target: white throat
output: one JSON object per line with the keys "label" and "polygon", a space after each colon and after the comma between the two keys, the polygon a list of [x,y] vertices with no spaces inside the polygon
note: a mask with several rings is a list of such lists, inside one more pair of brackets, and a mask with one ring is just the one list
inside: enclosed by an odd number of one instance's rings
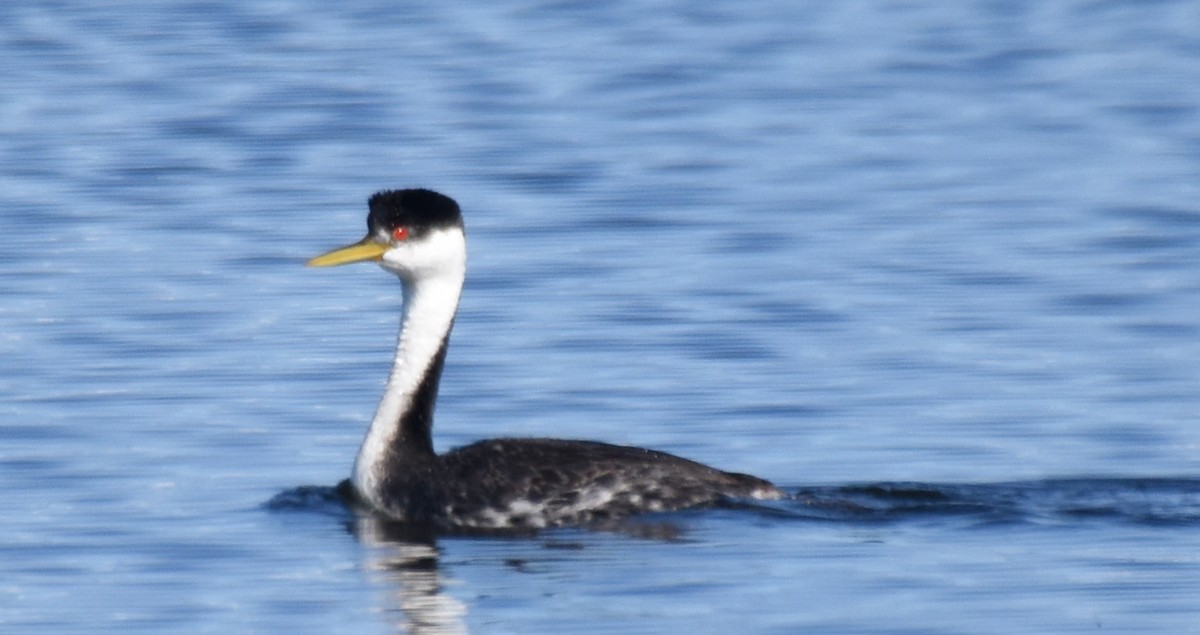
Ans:
{"label": "white throat", "polygon": [[435,230],[413,245],[401,244],[384,255],[379,265],[400,277],[403,287],[403,306],[400,330],[392,368],[384,393],[356,459],[352,480],[359,493],[375,506],[380,507],[382,482],[391,462],[405,460],[394,452],[404,416],[413,406],[414,398],[450,331],[457,308],[465,276],[465,237],[460,228]]}

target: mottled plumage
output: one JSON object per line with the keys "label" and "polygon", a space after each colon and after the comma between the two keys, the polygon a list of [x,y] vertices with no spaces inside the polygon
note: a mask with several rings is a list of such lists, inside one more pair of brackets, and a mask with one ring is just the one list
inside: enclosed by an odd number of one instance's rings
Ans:
{"label": "mottled plumage", "polygon": [[383,510],[389,516],[450,526],[489,528],[534,528],[604,522],[643,512],[668,511],[710,504],[729,498],[778,498],[781,493],[767,481],[747,475],[723,472],[677,456],[646,449],[586,441],[551,439],[505,439],[485,440],[438,456],[427,456],[389,473],[384,480]]}

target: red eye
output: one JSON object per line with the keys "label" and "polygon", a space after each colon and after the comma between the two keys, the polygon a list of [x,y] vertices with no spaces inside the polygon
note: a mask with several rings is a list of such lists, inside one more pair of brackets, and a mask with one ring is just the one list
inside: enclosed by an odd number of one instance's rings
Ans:
{"label": "red eye", "polygon": [[402,241],[406,239],[409,235],[409,228],[402,226],[392,229],[392,238],[396,241]]}

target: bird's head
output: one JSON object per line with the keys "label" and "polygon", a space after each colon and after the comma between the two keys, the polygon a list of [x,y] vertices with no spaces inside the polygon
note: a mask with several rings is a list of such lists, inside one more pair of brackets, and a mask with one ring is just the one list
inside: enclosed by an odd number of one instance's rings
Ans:
{"label": "bird's head", "polygon": [[307,265],[317,267],[333,266],[363,261],[374,261],[406,282],[414,282],[446,272],[461,273],[465,267],[466,250],[464,228],[460,208],[454,200],[441,194],[425,189],[379,191],[369,199],[368,232],[361,241],[331,251],[309,260]]}

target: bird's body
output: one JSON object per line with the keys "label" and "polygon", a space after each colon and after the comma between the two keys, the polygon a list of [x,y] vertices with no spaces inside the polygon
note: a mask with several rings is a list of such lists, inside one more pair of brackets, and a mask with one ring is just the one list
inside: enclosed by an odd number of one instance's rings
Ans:
{"label": "bird's body", "polygon": [[397,520],[463,528],[534,528],[595,523],[643,512],[676,510],[736,498],[778,499],[784,494],[767,481],[748,475],[725,472],[663,452],[594,442],[552,439],[499,439],[483,441],[438,455],[433,450],[431,434],[438,384],[465,275],[466,248],[460,209],[452,199],[427,190],[383,191],[371,197],[366,239],[311,260],[310,265],[327,266],[372,259],[401,279],[404,294],[403,317],[392,371],[384,394],[356,460],[351,483],[356,498],[378,512]]}
{"label": "bird's body", "polygon": [[746,475],[726,473],[676,456],[640,448],[585,441],[554,439],[504,439],[485,440],[439,455],[410,459],[384,475],[378,509],[390,516],[405,519],[431,520],[447,526],[515,529],[600,523],[639,513],[678,509],[713,503],[726,498],[774,498],[776,489],[765,481]]}

